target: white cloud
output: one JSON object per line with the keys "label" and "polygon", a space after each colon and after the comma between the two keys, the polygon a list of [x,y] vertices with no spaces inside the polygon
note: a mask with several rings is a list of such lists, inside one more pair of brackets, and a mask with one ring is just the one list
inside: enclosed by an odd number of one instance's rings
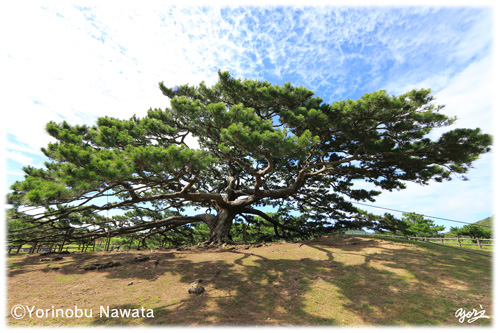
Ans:
{"label": "white cloud", "polygon": [[459,127],[464,127],[471,128],[480,127],[484,132],[493,134],[493,107],[494,85],[492,69],[493,65],[493,60],[491,56],[487,56],[477,61],[472,63],[454,77],[450,79],[446,87],[436,93],[437,100],[437,104],[445,104],[445,113],[451,116],[456,115],[458,119],[452,128]]}
{"label": "white cloud", "polygon": [[43,156],[43,153],[38,149],[34,149],[31,147],[25,144],[17,144],[11,141],[7,141],[5,144],[5,148],[11,151],[16,151],[30,154],[35,155]]}
{"label": "white cloud", "polygon": [[494,134],[493,109],[494,111],[493,98],[494,94],[493,59],[492,55],[486,55],[469,64],[462,70],[456,73],[449,72],[432,75],[421,81],[413,81],[410,77],[404,84],[398,81],[391,84],[388,92],[399,94],[413,89],[428,88],[434,89],[432,93],[436,98],[434,103],[438,105],[446,105],[442,112],[451,117],[456,116],[458,119],[452,126],[434,130],[431,137],[436,138],[446,131],[456,128],[473,128],[480,127],[484,133]]}
{"label": "white cloud", "polygon": [[33,165],[33,158],[31,158],[22,153],[9,151],[9,152],[6,153],[6,157],[10,159],[23,165]]}

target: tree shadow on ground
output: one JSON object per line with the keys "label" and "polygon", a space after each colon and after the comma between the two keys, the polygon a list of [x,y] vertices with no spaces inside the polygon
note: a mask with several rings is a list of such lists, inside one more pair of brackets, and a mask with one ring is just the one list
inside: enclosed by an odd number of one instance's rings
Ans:
{"label": "tree shadow on ground", "polygon": [[[85,274],[90,272],[77,267],[94,262],[121,261],[121,266],[95,271],[110,282],[118,279],[140,281],[151,284],[155,291],[156,301],[131,301],[117,296],[110,308],[125,309],[140,309],[144,307],[153,309],[154,318],[115,318],[99,317],[94,319],[93,325],[296,325],[460,325],[454,314],[459,307],[468,310],[482,306],[491,311],[491,263],[488,259],[451,249],[441,249],[412,243],[384,241],[372,238],[345,236],[334,236],[300,244],[289,244],[292,252],[296,251],[295,259],[256,249],[211,250],[213,255],[210,259],[192,261],[191,251],[168,251],[142,255],[151,257],[149,261],[136,262],[137,253],[113,253],[96,256],[90,254],[72,255],[59,263],[61,274]],[[189,284],[200,278],[206,290],[202,295],[187,294]],[[21,271],[31,267],[45,264],[35,260],[33,255],[18,266]],[[475,325],[491,325],[491,319],[476,320]],[[50,272],[50,268],[42,268],[42,272]]]}

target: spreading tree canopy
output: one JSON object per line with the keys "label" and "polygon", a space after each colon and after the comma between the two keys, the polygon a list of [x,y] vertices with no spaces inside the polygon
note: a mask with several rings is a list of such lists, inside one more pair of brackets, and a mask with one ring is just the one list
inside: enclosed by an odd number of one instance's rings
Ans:
{"label": "spreading tree canopy", "polygon": [[[24,167],[25,179],[13,184],[9,196],[9,241],[14,242],[69,240],[78,241],[91,238],[137,233],[162,233],[194,223],[205,223],[210,231],[207,243],[218,244],[230,242],[230,230],[235,218],[251,222],[263,219],[273,225],[277,233],[307,234],[311,230],[329,227],[335,229],[369,226],[376,227],[377,221],[366,222],[351,201],[373,200],[383,190],[404,189],[407,180],[424,185],[431,181],[450,180],[452,175],[464,175],[480,155],[489,151],[493,138],[477,129],[453,129],[432,140],[428,135],[432,129],[450,125],[455,119],[441,113],[443,106],[434,104],[430,90],[413,90],[398,96],[390,96],[384,91],[367,93],[359,99],[325,103],[310,90],[287,83],[281,86],[260,81],[236,79],[226,72],[219,72],[219,80],[212,88],[202,82],[199,86],[184,85],[171,88],[159,83],[160,90],[170,99],[170,108],[150,110],[142,119],[135,116],[127,120],[101,116],[93,126],[49,122],[45,129],[56,141],[41,150],[49,159],[44,168]],[[355,189],[357,179],[373,184],[374,190]]]}
{"label": "spreading tree canopy", "polygon": [[492,238],[493,233],[491,229],[486,229],[476,224],[470,224],[472,225],[467,225],[460,228],[454,227],[450,228],[450,232],[457,235],[458,236],[467,236],[473,238],[477,238],[488,239]]}

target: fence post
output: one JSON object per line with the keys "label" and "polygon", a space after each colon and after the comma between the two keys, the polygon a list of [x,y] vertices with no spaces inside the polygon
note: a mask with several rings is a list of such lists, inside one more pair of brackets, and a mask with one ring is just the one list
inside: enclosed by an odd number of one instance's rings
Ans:
{"label": "fence post", "polygon": [[459,247],[462,247],[461,243],[459,238],[457,238],[458,243]]}
{"label": "fence post", "polygon": [[479,249],[482,249],[481,243],[479,238],[477,238],[477,243],[479,247]]}
{"label": "fence post", "polygon": [[444,241],[442,237],[441,240],[441,244],[444,244]]}

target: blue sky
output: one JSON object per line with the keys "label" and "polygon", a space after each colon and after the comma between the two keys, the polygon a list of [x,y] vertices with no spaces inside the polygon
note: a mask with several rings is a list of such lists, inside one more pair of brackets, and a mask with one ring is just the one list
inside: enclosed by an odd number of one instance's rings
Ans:
{"label": "blue sky", "polygon": [[[158,88],[158,82],[164,81],[165,85],[215,83],[218,69],[227,70],[236,77],[266,80],[275,83],[291,82],[311,89],[326,102],[358,98],[365,93],[383,89],[392,94],[399,94],[414,88],[432,88],[438,104],[446,104],[445,113],[460,117],[454,127],[480,127],[487,133],[494,133],[494,59],[493,2],[484,2],[482,8],[468,5],[427,7],[434,2],[415,3],[411,6],[340,6],[333,2],[328,6],[313,5],[309,7],[289,6],[263,6],[258,3],[227,7],[220,3],[206,8],[193,3],[189,6],[173,6],[171,2],[121,2],[118,7],[115,2],[38,1],[25,3],[13,2],[1,5],[2,43],[0,63],[5,96],[0,103],[4,120],[5,189],[22,177],[22,165],[42,166],[45,160],[40,150],[52,139],[43,131],[46,122],[66,120],[73,124],[92,124],[97,117],[105,115],[122,118],[145,115],[149,108],[164,108],[170,104]],[[410,183],[405,191],[381,194],[375,205],[468,222],[473,222],[492,215],[494,210],[493,152],[476,161],[467,183],[459,180],[424,187]],[[372,212],[382,214],[383,210],[362,207]],[[440,225],[461,225],[435,220]]]}

